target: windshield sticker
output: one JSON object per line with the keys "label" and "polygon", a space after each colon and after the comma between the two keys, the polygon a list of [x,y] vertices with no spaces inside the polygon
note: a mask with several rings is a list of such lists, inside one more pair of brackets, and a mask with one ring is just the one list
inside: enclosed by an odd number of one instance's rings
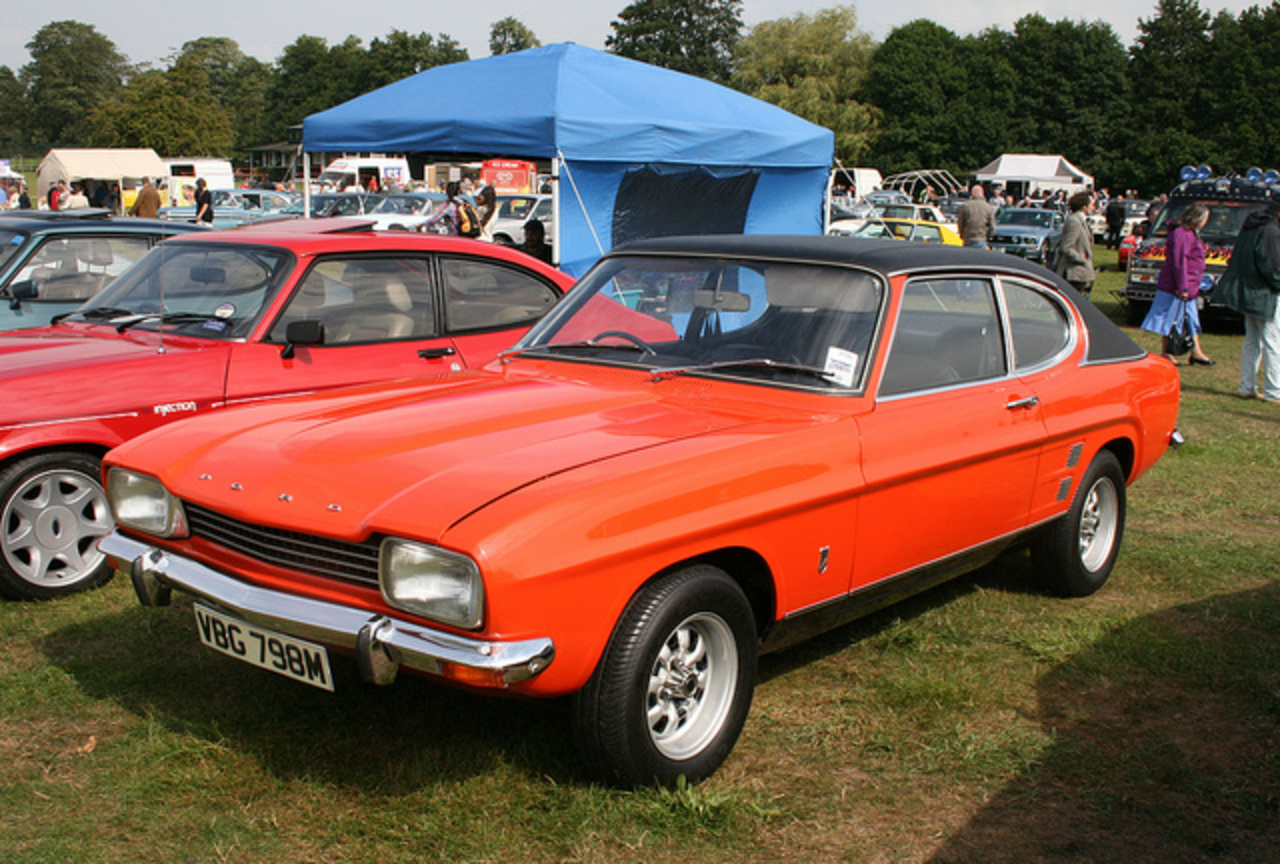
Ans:
{"label": "windshield sticker", "polygon": [[828,348],[824,372],[834,383],[844,387],[853,387],[856,375],[860,356],[855,352],[832,346]]}
{"label": "windshield sticker", "polygon": [[202,329],[219,332],[225,331],[228,325],[226,321],[212,320],[203,322],[201,326]]}
{"label": "windshield sticker", "polygon": [[224,319],[230,318],[235,314],[236,308],[232,303],[224,303],[216,308],[214,311],[214,315],[219,318]]}

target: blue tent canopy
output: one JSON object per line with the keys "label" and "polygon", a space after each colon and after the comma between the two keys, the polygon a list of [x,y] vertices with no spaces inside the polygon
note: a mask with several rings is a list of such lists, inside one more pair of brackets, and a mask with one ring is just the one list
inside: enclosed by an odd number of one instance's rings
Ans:
{"label": "blue tent canopy", "polygon": [[[680,207],[679,230],[688,234],[690,226],[755,233],[820,233],[826,177],[833,155],[834,134],[772,105],[701,79],[571,44],[558,45],[433,68],[304,119],[303,150],[337,152],[460,153],[559,160],[561,170],[557,235],[562,268],[579,273],[615,243],[620,220],[625,238],[671,233],[671,207]],[[724,207],[738,210],[725,220]],[[707,216],[705,220],[685,216],[690,212]]]}

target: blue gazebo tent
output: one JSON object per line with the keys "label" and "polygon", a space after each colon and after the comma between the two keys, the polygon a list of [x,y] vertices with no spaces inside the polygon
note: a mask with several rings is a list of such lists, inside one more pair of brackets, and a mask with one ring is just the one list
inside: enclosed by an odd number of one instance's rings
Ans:
{"label": "blue gazebo tent", "polygon": [[303,152],[457,153],[551,160],[555,182],[557,259],[564,270],[580,275],[605,251],[628,239],[690,233],[773,233],[818,234],[824,229],[822,211],[834,134],[767,103],[698,78],[567,43],[433,68],[306,118],[303,128]]}

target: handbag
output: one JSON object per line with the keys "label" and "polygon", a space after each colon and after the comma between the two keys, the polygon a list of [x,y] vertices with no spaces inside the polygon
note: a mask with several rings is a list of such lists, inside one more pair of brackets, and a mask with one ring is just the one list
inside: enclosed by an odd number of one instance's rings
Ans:
{"label": "handbag", "polygon": [[1178,308],[1179,314],[1167,336],[1168,353],[1173,356],[1179,356],[1189,353],[1194,346],[1194,334],[1191,322],[1187,311],[1185,302],[1181,302]]}

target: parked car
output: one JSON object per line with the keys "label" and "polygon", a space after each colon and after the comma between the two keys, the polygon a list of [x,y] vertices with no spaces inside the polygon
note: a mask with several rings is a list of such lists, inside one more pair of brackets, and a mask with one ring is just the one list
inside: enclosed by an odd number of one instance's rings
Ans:
{"label": "parked car", "polygon": [[542,222],[546,230],[547,243],[552,241],[555,226],[552,195],[527,195],[519,194],[497,196],[498,211],[494,221],[492,234],[495,242],[506,245],[519,246],[524,243],[524,225],[529,219],[536,218]]}
{"label": "parked car", "polygon": [[1051,266],[1060,240],[1065,219],[1063,212],[1054,209],[1005,207],[998,212],[996,228],[990,242],[990,248]]}
{"label": "parked car", "polygon": [[426,191],[422,192],[388,194],[367,215],[374,223],[375,228],[383,230],[415,230],[427,220],[447,199],[444,193]]}
{"label": "parked car", "polygon": [[855,216],[830,222],[827,233],[833,233],[874,237],[885,236],[883,232],[875,232],[864,235],[858,234],[863,227],[872,222],[894,220],[900,222],[923,223],[943,226],[953,233],[956,229],[954,221],[947,218],[938,208],[931,205],[906,203],[875,204],[868,213],[861,217]]}
{"label": "parked car", "polygon": [[333,689],[333,665],[352,655],[364,680],[388,685],[400,669],[476,690],[536,697],[569,696],[580,749],[607,779],[624,784],[694,782],[713,773],[733,748],[751,703],[758,651],[773,651],[981,564],[1018,543],[1031,543],[1037,576],[1060,595],[1087,595],[1105,584],[1121,549],[1127,488],[1159,459],[1175,436],[1180,386],[1176,367],[1148,354],[1053,273],[1010,256],[944,246],[824,237],[740,236],[647,239],[612,251],[501,361],[439,381],[407,381],[269,402],[196,418],[127,442],[104,460],[111,507],[119,526],[100,546],[147,606],[169,604],[175,592],[194,598],[195,633],[210,648],[309,685]]}
{"label": "parked car", "polygon": [[64,211],[17,210],[0,212],[0,331],[48,324],[52,318],[73,311],[105,287],[165,237],[196,230],[194,225],[177,225],[149,219],[115,218],[105,209],[76,209]]}
{"label": "parked car", "polygon": [[110,575],[95,542],[112,527],[97,468],[103,452],[136,435],[180,418],[220,412],[228,406],[355,383],[435,374],[488,362],[555,303],[570,278],[510,249],[451,238],[352,230],[364,225],[351,220],[297,221],[253,225],[227,232],[194,231],[161,245],[89,302],[54,325],[0,335],[0,394],[6,407],[0,435],[0,595],[21,598],[51,598],[96,585]]}
{"label": "parked car", "polygon": [[826,233],[836,235],[869,238],[883,238],[960,246],[963,242],[959,234],[947,226],[930,221],[890,218],[866,220],[858,228],[851,230],[835,225],[831,226]]}
{"label": "parked car", "polygon": [[[340,192],[315,194],[310,197],[310,217],[321,218],[345,216],[359,216],[371,213],[383,200],[384,196],[379,194],[369,194],[354,192]],[[300,197],[294,202],[278,212],[280,216],[288,218],[300,218],[307,212],[304,199]]]}

